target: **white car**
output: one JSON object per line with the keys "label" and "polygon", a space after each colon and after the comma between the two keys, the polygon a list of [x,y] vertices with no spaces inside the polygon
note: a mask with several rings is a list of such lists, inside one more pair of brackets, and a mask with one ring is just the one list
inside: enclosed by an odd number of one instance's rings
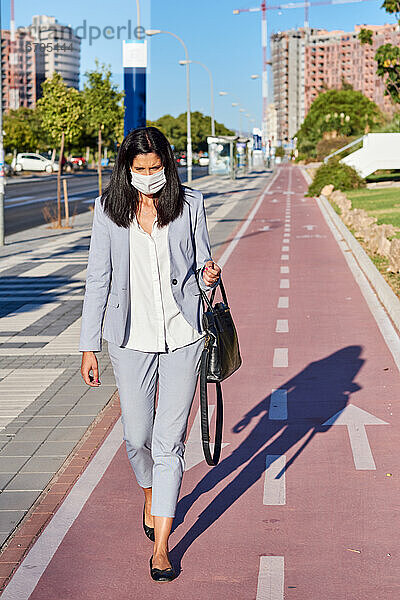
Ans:
{"label": "white car", "polygon": [[44,171],[48,173],[52,173],[54,171],[58,171],[58,163],[52,161],[39,154],[33,153],[18,153],[16,157],[17,158],[13,158],[11,165],[15,172],[20,172],[24,170],[29,171]]}
{"label": "white car", "polygon": [[209,157],[204,156],[200,156],[202,157],[199,157],[199,165],[202,166],[208,166],[209,164]]}

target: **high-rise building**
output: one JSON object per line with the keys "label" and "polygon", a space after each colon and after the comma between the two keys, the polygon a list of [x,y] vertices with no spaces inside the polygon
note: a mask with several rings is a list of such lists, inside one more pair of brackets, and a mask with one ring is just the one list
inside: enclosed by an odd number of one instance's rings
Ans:
{"label": "high-rise building", "polygon": [[2,30],[1,39],[2,89],[2,106],[4,111],[11,109],[15,109],[21,107],[33,108],[36,103],[36,68],[34,48],[32,44],[33,40],[28,32],[16,30],[15,35],[15,41],[11,44],[11,35],[10,30]]}
{"label": "high-rise building", "polygon": [[277,136],[280,141],[288,141],[294,137],[305,117],[304,94],[304,57],[307,31],[303,29],[293,30],[275,33],[271,37],[271,53],[273,77],[274,101],[277,112]]}
{"label": "high-rise building", "polygon": [[37,100],[42,94],[41,83],[55,72],[60,73],[67,86],[79,89],[80,55],[80,49],[81,39],[73,34],[73,29],[69,26],[60,25],[54,17],[43,15],[34,15],[30,27],[18,27],[15,32],[15,41],[11,40],[10,30],[2,30],[1,54],[2,68],[2,101],[3,110],[16,109],[22,106],[34,109]]}
{"label": "high-rise building", "polygon": [[[396,46],[400,46],[400,30],[398,24],[387,24],[380,26],[363,25],[355,27],[354,32],[332,31],[304,28],[275,33],[271,37],[271,50],[274,92],[274,101],[277,112],[277,120],[278,140],[287,141],[293,138],[301,125],[313,101],[324,89],[335,88],[339,89],[346,83],[351,84],[355,90],[359,90],[378,105],[382,111],[389,113],[394,109],[389,97],[384,95],[384,83],[376,73],[375,53],[378,47],[386,43],[390,43]],[[359,43],[358,34],[361,28],[373,30],[372,45]]]}
{"label": "high-rise building", "polygon": [[[305,88],[305,99],[306,111],[307,113],[313,101],[324,88],[340,88],[345,83],[351,84],[354,89],[360,91],[379,106],[382,111],[389,113],[393,111],[393,106],[389,97],[384,95],[384,82],[376,73],[376,62],[374,58],[377,48],[386,43],[390,43],[396,46],[400,46],[400,33],[399,26],[395,24],[388,24],[380,26],[367,25],[356,26],[354,32],[332,31],[321,30],[310,35],[305,54],[305,71],[306,75]],[[369,29],[373,32],[372,45],[359,43],[358,35],[361,28]]]}
{"label": "high-rise building", "polygon": [[36,73],[37,95],[38,99],[42,94],[41,83],[55,72],[59,73],[63,78],[67,86],[79,89],[80,57],[80,50],[81,40],[78,36],[74,35],[72,27],[59,24],[54,16],[43,15],[34,15],[32,18],[32,24],[27,28],[30,34],[36,43]]}

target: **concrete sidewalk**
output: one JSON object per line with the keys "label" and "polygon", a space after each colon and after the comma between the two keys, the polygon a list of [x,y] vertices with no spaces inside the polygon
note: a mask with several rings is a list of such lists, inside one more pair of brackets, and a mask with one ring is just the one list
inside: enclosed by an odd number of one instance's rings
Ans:
{"label": "concrete sidewalk", "polygon": [[[118,396],[105,340],[102,353],[96,353],[99,361],[101,388],[91,388],[85,385],[80,374],[81,354],[78,350],[81,314],[92,217],[91,202],[86,213],[76,215],[72,230],[53,230],[44,225],[8,237],[5,245],[0,251],[0,545],[10,546],[10,536],[25,525],[25,529],[37,533],[44,524],[46,517],[32,518],[35,508],[46,495],[48,506],[46,513],[48,520],[73,482],[72,473],[79,474],[105,437],[119,415]],[[220,252],[251,206],[265,180],[265,173],[252,173],[233,182],[226,178],[204,177],[193,182],[192,187],[204,191],[210,233],[214,252]],[[17,565],[0,557],[0,581],[5,582],[9,573]]]}

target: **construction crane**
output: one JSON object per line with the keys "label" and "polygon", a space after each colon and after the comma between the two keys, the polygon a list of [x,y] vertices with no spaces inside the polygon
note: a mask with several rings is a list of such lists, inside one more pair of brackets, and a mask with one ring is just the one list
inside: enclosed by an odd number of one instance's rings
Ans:
{"label": "construction crane", "polygon": [[266,115],[268,96],[268,89],[267,66],[269,64],[267,60],[267,10],[283,10],[305,8],[304,28],[309,28],[309,9],[311,6],[336,5],[372,1],[370,0],[318,0],[314,2],[307,1],[301,2],[291,2],[283,4],[267,6],[266,1],[262,0],[261,6],[250,8],[234,9],[232,14],[237,15],[244,13],[262,12],[262,24],[261,34],[263,59],[262,78],[262,121],[263,143],[265,145],[266,135]]}

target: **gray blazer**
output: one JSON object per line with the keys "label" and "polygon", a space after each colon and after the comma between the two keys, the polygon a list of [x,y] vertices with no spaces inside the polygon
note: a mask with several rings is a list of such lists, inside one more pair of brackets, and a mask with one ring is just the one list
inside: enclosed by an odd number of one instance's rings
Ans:
{"label": "gray blazer", "polygon": [[[89,251],[79,345],[79,351],[102,351],[102,338],[122,347],[127,341],[130,330],[130,288],[129,229],[117,225],[105,214],[98,195],[95,201],[93,221]],[[202,332],[202,315],[203,309],[200,293],[194,271],[200,271],[199,283],[205,291],[212,289],[219,284],[219,279],[211,286],[206,285],[201,275],[205,263],[211,259],[210,241],[207,228],[203,194],[199,191],[186,188],[183,213],[169,224],[168,240],[170,263],[171,289],[177,305],[188,322],[200,333]]]}

